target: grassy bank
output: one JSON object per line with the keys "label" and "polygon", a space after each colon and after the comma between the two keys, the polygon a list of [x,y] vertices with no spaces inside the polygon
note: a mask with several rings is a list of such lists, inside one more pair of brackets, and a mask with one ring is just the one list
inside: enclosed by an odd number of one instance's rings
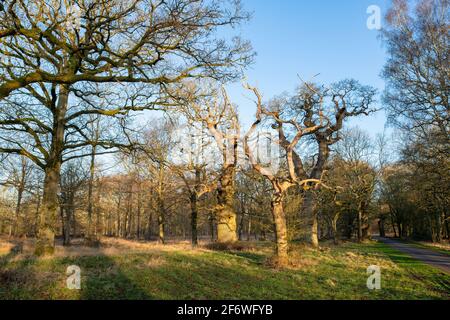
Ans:
{"label": "grassy bank", "polygon": [[[338,247],[325,247],[320,250],[313,250],[300,245],[292,245],[292,265],[289,269],[277,270],[270,267],[266,261],[273,251],[269,244],[257,244],[240,251],[220,252],[203,249],[192,250],[186,245],[175,245],[165,246],[147,245],[122,250],[100,249],[96,252],[83,252],[40,259],[22,254],[8,254],[0,257],[0,299],[295,299],[450,299],[450,277],[416,261],[379,243],[372,242],[364,244],[348,243]],[[77,264],[82,270],[82,289],[78,291],[66,290],[66,267]],[[382,291],[369,291],[366,286],[367,275],[366,270],[369,265],[379,265],[382,271]]]}
{"label": "grassy bank", "polygon": [[421,248],[433,250],[434,251],[445,255],[450,256],[450,246],[448,242],[443,244],[426,242],[420,242],[412,241],[411,243]]}

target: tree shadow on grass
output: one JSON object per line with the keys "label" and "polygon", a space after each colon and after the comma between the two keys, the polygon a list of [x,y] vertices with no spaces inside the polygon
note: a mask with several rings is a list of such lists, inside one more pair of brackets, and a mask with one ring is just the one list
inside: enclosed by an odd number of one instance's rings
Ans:
{"label": "tree shadow on grass", "polygon": [[246,259],[258,265],[260,265],[264,264],[265,261],[267,257],[268,256],[262,253],[249,252],[243,251],[227,251],[229,252],[225,252],[225,253],[238,257]]}
{"label": "tree shadow on grass", "polygon": [[148,254],[135,254],[131,255],[113,258],[105,256],[78,258],[74,261],[69,260],[64,263],[76,263],[82,269],[82,287],[80,293],[80,300],[148,300],[157,299],[161,300],[182,299],[213,299],[227,292],[227,297],[232,297],[234,291],[238,289],[237,285],[244,283],[256,283],[256,279],[242,271],[219,265],[213,262],[207,262],[200,258],[186,255],[164,256],[162,265],[148,266],[149,261],[156,257]]}
{"label": "tree shadow on grass", "polygon": [[[112,258],[105,255],[93,256],[57,258],[51,259],[47,258],[39,259],[33,256],[22,256],[16,259],[21,253],[20,246],[15,246],[7,255],[0,257],[0,300],[19,300],[23,299],[36,300],[67,299],[98,300],[139,300],[152,299],[152,297],[142,290],[125,275]],[[72,265],[81,267],[81,290],[68,290],[66,282],[68,276],[66,272],[67,268]]]}
{"label": "tree shadow on grass", "polygon": [[418,267],[423,265],[423,263],[418,260],[406,255],[407,254],[393,252],[389,252],[389,257],[394,263],[399,264],[403,266],[410,267]]}
{"label": "tree shadow on grass", "polygon": [[0,257],[0,300],[5,299],[34,299],[34,292],[33,287],[28,284],[33,284],[38,283],[37,275],[32,266],[36,263],[35,257],[30,256],[26,256],[20,259],[15,260],[22,252],[22,244],[17,242],[7,255]]}
{"label": "tree shadow on grass", "polygon": [[206,254],[194,255],[177,253],[167,258],[167,266],[155,269],[145,275],[152,277],[158,284],[161,290],[158,294],[159,298],[166,299],[194,300],[217,299],[282,299],[288,297],[295,288],[295,283],[277,281],[274,277],[275,271],[270,269],[259,268],[251,261],[246,261],[237,255],[230,255],[229,259],[224,255]]}
{"label": "tree shadow on grass", "polygon": [[153,297],[143,290],[125,274],[113,258],[105,255],[99,255],[90,257],[64,258],[60,262],[67,266],[74,265],[79,266],[81,270],[81,289],[79,292],[79,300],[151,300]]}

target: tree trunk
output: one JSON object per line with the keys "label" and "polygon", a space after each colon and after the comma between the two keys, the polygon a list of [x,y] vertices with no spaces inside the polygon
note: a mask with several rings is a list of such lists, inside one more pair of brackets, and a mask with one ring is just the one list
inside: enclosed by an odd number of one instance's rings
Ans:
{"label": "tree trunk", "polygon": [[339,244],[339,239],[337,229],[337,224],[340,214],[341,213],[337,213],[333,218],[332,223],[332,229],[334,244],[337,245]]}
{"label": "tree trunk", "polygon": [[141,229],[140,224],[141,226],[141,205],[142,207],[141,198],[142,198],[140,189],[139,187],[138,196],[137,213],[137,226],[136,231],[137,235],[137,239],[140,240],[141,236]]}
{"label": "tree trunk", "polygon": [[125,238],[129,239],[132,234],[133,214],[133,186],[131,183],[129,194],[127,209],[126,220],[125,237]]}
{"label": "tree trunk", "polygon": [[288,263],[288,243],[287,232],[286,219],[285,214],[283,208],[283,192],[274,192],[271,203],[272,211],[275,227],[275,236],[277,251],[277,266],[286,266]]}
{"label": "tree trunk", "polygon": [[[23,196],[24,188],[24,183],[23,179],[25,178],[20,179],[22,180],[20,185],[18,189],[17,204],[16,202],[15,215],[13,229],[12,233],[15,238],[18,234],[18,227],[21,209],[22,200]],[[23,175],[25,174],[23,171]]]}
{"label": "tree trunk", "polygon": [[151,240],[152,236],[153,218],[153,212],[149,209],[147,225],[146,240]]}
{"label": "tree trunk", "polygon": [[121,196],[119,193],[118,199],[117,210],[117,214],[116,231],[116,236],[120,238],[121,234],[121,200]]}
{"label": "tree trunk", "polygon": [[249,215],[247,229],[247,241],[250,242],[251,240],[252,223],[252,217],[253,216]]}
{"label": "tree trunk", "polygon": [[398,234],[399,238],[402,238],[404,233],[403,229],[402,224],[398,222],[397,224]]}
{"label": "tree trunk", "polygon": [[21,210],[22,200],[26,184],[26,161],[24,157],[22,157],[21,160],[21,167],[19,184],[17,189],[18,193],[15,212],[15,217],[13,229],[13,235],[16,237],[18,234],[18,228]]}
{"label": "tree trunk", "polygon": [[449,221],[450,217],[447,217],[447,214],[445,214],[445,223],[446,237],[444,237],[448,240],[450,240],[450,223]]}
{"label": "tree trunk", "polygon": [[198,232],[197,227],[198,221],[197,223],[198,217],[198,205],[197,207],[198,198],[196,192],[192,192],[190,196],[191,216],[191,228],[192,246],[194,247],[198,246]]}
{"label": "tree trunk", "polygon": [[[302,207],[302,211],[306,220],[306,229],[307,233],[306,240],[310,243],[312,247],[317,248],[319,247],[318,229],[318,220],[316,206],[316,202],[315,195],[313,190],[307,190],[305,193],[303,206]],[[318,138],[319,150],[318,158],[316,163],[311,173],[309,178],[313,179],[320,180],[324,171],[324,168],[328,159],[330,155],[330,145],[328,139],[324,137],[320,137],[316,136]]]}
{"label": "tree trunk", "polygon": [[440,230],[440,242],[444,239],[446,239],[446,234],[445,217],[445,212],[442,212],[440,216],[439,222]]}
{"label": "tree trunk", "polygon": [[215,233],[214,229],[215,221],[214,214],[211,213],[209,217],[210,236],[210,239],[213,244],[215,240]]}
{"label": "tree trunk", "polygon": [[165,208],[164,203],[162,198],[162,194],[158,194],[157,198],[158,206],[158,239],[159,243],[164,244],[165,242]]}
{"label": "tree trunk", "polygon": [[46,167],[42,203],[40,207],[40,219],[35,251],[35,254],[39,256],[54,253],[56,226],[59,204],[58,198],[61,162],[56,160],[52,167]]}
{"label": "tree trunk", "polygon": [[69,95],[69,86],[65,85],[60,85],[59,90],[58,105],[54,113],[52,139],[49,158],[46,164],[42,203],[40,211],[40,216],[39,227],[35,250],[36,255],[54,254],[55,242],[55,231],[58,216],[59,202],[58,198],[62,159],[62,154],[64,149],[65,129],[65,119],[67,111]]}
{"label": "tree trunk", "polygon": [[[97,149],[95,145],[94,147],[93,145],[91,155],[91,161],[89,169],[89,174],[88,197],[88,227],[86,241],[87,245],[95,247],[99,245],[99,242],[97,234],[97,224],[94,224],[93,218],[94,214],[94,189],[95,167],[95,157]],[[97,217],[97,223],[99,218]]]}
{"label": "tree trunk", "polygon": [[[96,245],[100,245],[100,239],[99,235],[102,234],[101,212],[100,203],[100,198],[101,190],[99,189],[100,185],[99,179],[97,179],[97,190],[95,199],[96,205],[97,203],[95,210],[96,221],[94,229],[95,234],[94,234],[96,241]],[[104,226],[104,222],[103,220],[103,224]]]}
{"label": "tree trunk", "polygon": [[165,174],[164,169],[162,165],[160,165],[159,171],[159,175],[157,192],[157,196],[158,214],[158,240],[160,244],[165,244],[165,228],[166,210],[163,197],[164,195],[164,178]]}
{"label": "tree trunk", "polygon": [[94,231],[93,214],[94,209],[93,198],[94,179],[95,175],[95,164],[96,146],[93,146],[91,151],[90,168],[90,173],[88,185],[88,218],[87,243],[89,246],[94,245],[97,241],[97,239]]}
{"label": "tree trunk", "polygon": [[241,215],[238,228],[238,240],[241,241],[243,240],[244,222],[245,222],[245,214],[244,211]]}
{"label": "tree trunk", "polygon": [[379,231],[380,237],[386,237],[385,226],[385,222],[384,218],[380,218],[380,219],[378,223],[379,227]]}
{"label": "tree trunk", "polygon": [[362,213],[361,204],[360,207],[358,211],[357,226],[357,234],[358,240],[360,243],[363,239],[361,238],[363,237],[362,232]]}
{"label": "tree trunk", "polygon": [[163,212],[160,212],[158,216],[158,229],[159,227],[158,237],[159,243],[164,244],[165,244],[165,230],[164,220],[165,220]]}
{"label": "tree trunk", "polygon": [[70,216],[71,220],[71,224],[73,229],[72,233],[74,238],[79,234],[77,227],[77,221],[75,213],[75,210],[72,210]]}
{"label": "tree trunk", "polygon": [[392,213],[390,214],[391,218],[391,222],[394,233],[394,237],[396,238],[398,237],[397,235],[396,224],[394,220],[394,218],[392,214]]}
{"label": "tree trunk", "polygon": [[63,206],[61,206],[61,216],[62,220],[63,238],[63,245],[66,246],[70,246],[71,242],[71,237],[70,233],[71,229],[70,225],[71,223],[71,209],[67,208],[65,210]]}
{"label": "tree trunk", "polygon": [[304,201],[302,207],[303,218],[305,219],[306,223],[307,240],[313,247],[317,248],[319,247],[318,232],[318,228],[317,213],[315,209],[315,205],[314,192],[310,190],[305,192]]}
{"label": "tree trunk", "polygon": [[218,201],[216,214],[217,220],[217,241],[220,243],[233,243],[238,241],[237,234],[237,217],[234,206],[234,197],[235,193],[234,178],[234,166],[225,169],[220,180],[217,195],[217,201]]}
{"label": "tree trunk", "polygon": [[126,239],[127,237],[127,224],[129,223],[128,220],[128,212],[127,207],[124,212],[124,214],[122,220],[121,234],[122,238]]}
{"label": "tree trunk", "polygon": [[37,237],[39,228],[39,215],[41,203],[41,196],[38,188],[37,201],[36,209],[35,213],[34,230],[34,237],[38,238]]}

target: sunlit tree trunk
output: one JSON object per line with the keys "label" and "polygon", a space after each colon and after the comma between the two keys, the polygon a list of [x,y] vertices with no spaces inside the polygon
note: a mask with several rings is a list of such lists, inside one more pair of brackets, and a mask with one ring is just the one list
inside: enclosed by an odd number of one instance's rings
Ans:
{"label": "sunlit tree trunk", "polygon": [[158,221],[158,239],[159,243],[164,244],[165,242],[165,224],[166,210],[163,198],[163,184],[162,180],[163,174],[163,168],[160,168],[160,179],[157,192],[158,217],[157,219]]}
{"label": "sunlit tree trunk", "polygon": [[164,223],[165,218],[163,212],[161,211],[158,216],[158,239],[159,243],[164,244],[165,244],[165,221]]}
{"label": "sunlit tree trunk", "polygon": [[358,209],[357,220],[357,234],[358,240],[360,243],[363,239],[362,231],[362,216],[363,216],[361,204],[360,204]]}
{"label": "sunlit tree trunk", "polygon": [[284,266],[288,264],[288,241],[287,232],[286,219],[285,214],[283,208],[283,191],[275,191],[274,196],[273,194],[271,204],[273,217],[275,228],[275,234],[277,249],[277,264],[280,266]]}
{"label": "sunlit tree trunk", "polygon": [[36,255],[54,254],[56,226],[59,206],[59,201],[58,196],[60,192],[60,187],[59,189],[61,170],[63,146],[64,142],[65,124],[65,118],[67,111],[69,95],[69,87],[66,85],[60,85],[59,90],[59,96],[57,108],[54,113],[53,126],[53,133],[51,147],[48,161],[45,170],[45,175],[42,202],[40,209],[40,215],[39,226],[35,250]]}
{"label": "sunlit tree trunk", "polygon": [[217,216],[217,238],[219,243],[232,243],[237,241],[237,217],[234,206],[235,185],[234,184],[234,167],[228,167],[225,171],[220,180],[218,190],[218,204],[216,216]]}
{"label": "sunlit tree trunk", "polygon": [[157,173],[158,178],[157,182],[155,198],[158,212],[157,220],[158,226],[158,242],[161,244],[165,244],[165,234],[166,206],[164,200],[164,191],[165,171],[163,165],[159,162],[159,167]]}
{"label": "sunlit tree trunk", "polygon": [[159,243],[164,244],[165,242],[165,207],[162,199],[161,199],[159,195],[157,200],[158,204],[158,215],[157,219],[158,223],[158,239]]}
{"label": "sunlit tree trunk", "polygon": [[339,237],[337,229],[337,223],[339,219],[340,215],[340,212],[339,212],[335,214],[332,220],[332,226],[333,240],[335,245],[339,244]]}

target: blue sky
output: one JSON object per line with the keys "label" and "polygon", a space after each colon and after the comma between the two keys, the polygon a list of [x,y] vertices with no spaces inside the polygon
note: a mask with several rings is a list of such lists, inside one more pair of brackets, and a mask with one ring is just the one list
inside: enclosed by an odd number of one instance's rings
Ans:
{"label": "blue sky", "polygon": [[[366,11],[370,5],[379,5],[384,16],[390,0],[279,0],[242,0],[246,10],[253,12],[253,19],[240,29],[242,37],[250,40],[257,54],[255,63],[246,72],[248,82],[258,87],[266,100],[284,92],[292,92],[299,83],[298,74],[307,81],[320,72],[316,80],[326,84],[348,78],[355,78],[364,84],[371,85],[382,91],[385,83],[379,76],[385,61],[385,55],[376,30],[369,30],[366,25],[369,15]],[[241,119],[244,124],[248,124],[253,118],[256,109],[239,83],[230,87],[230,96],[240,107]],[[384,112],[380,112],[375,116],[351,121],[350,126],[359,126],[373,135],[380,133],[384,130],[386,118]]]}

